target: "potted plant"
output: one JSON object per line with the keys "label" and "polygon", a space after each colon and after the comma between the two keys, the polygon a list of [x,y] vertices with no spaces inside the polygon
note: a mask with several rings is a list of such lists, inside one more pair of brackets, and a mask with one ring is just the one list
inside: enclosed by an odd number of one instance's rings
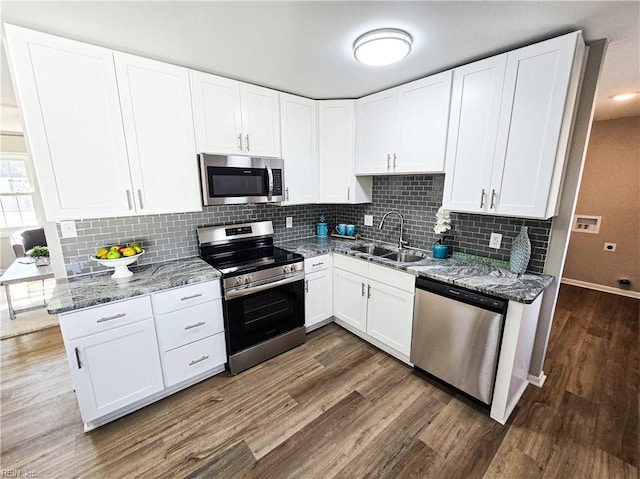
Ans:
{"label": "potted plant", "polygon": [[434,226],[434,230],[440,237],[433,246],[433,257],[443,259],[447,258],[448,254],[448,246],[443,244],[446,234],[451,228],[450,212],[441,206],[436,215],[436,225]]}
{"label": "potted plant", "polygon": [[320,237],[327,237],[328,233],[328,225],[326,221],[325,215],[321,215],[320,219],[316,226],[317,236]]}
{"label": "potted plant", "polygon": [[50,256],[49,252],[48,247],[44,246],[34,246],[27,254],[31,257],[35,259],[36,266],[42,266],[50,264]]}

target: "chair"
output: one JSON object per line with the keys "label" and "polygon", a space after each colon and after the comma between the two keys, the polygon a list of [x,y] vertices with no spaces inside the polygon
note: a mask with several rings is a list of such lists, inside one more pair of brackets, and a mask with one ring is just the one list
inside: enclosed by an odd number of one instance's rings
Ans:
{"label": "chair", "polygon": [[35,228],[37,229],[25,230],[11,234],[11,241],[14,252],[17,258],[24,257],[29,250],[36,246],[47,246],[46,237],[44,232],[44,228]]}

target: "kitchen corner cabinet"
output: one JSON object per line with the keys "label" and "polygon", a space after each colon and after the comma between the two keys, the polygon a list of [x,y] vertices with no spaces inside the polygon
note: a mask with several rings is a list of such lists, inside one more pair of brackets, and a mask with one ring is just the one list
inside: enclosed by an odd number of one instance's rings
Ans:
{"label": "kitchen corner cabinet", "polygon": [[194,118],[196,131],[196,143],[198,152],[228,155],[239,154],[253,156],[272,157],[281,158],[279,94],[277,91],[193,70],[190,72]]}
{"label": "kitchen corner cabinet", "polygon": [[452,71],[448,71],[367,96],[357,100],[357,144],[355,174],[360,175],[383,174],[444,173],[445,154],[451,90]]}
{"label": "kitchen corner cabinet", "polygon": [[10,25],[5,25],[9,58],[16,92],[43,199],[46,215],[49,220],[74,219],[201,210],[201,204],[194,192],[198,190],[188,76],[182,68],[115,52],[111,50]]}
{"label": "kitchen corner cabinet", "polygon": [[355,177],[355,100],[324,100],[317,102],[318,108],[318,203],[366,203],[371,202],[372,194],[372,177]]}
{"label": "kitchen corner cabinet", "polygon": [[443,203],[449,210],[535,218],[547,218],[555,215],[564,167],[564,162],[584,51],[584,45],[580,32],[575,32],[454,69]]}
{"label": "kitchen corner cabinet", "polygon": [[415,275],[342,255],[336,254],[334,258],[334,314],[337,323],[403,361],[409,364],[412,330],[415,284]]}
{"label": "kitchen corner cabinet", "polygon": [[332,254],[328,254],[305,259],[305,325],[307,333],[323,325],[330,320],[333,314],[333,279]]}
{"label": "kitchen corner cabinet", "polygon": [[282,157],[285,162],[286,175],[285,180],[285,201],[281,204],[286,205],[308,204],[317,202],[317,188],[316,173],[318,165],[317,132],[317,106],[314,100],[283,93],[280,93],[280,100],[282,147]]}

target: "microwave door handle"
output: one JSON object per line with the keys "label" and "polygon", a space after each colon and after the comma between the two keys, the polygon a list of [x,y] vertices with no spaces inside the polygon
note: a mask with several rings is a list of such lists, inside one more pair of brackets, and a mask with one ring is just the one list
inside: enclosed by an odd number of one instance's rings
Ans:
{"label": "microwave door handle", "polygon": [[271,168],[270,165],[266,165],[267,172],[268,178],[268,196],[270,199],[273,195],[273,173]]}

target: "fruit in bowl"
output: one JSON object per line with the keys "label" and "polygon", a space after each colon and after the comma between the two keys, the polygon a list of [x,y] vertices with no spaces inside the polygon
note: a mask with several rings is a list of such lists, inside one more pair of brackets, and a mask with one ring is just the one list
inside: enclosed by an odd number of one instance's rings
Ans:
{"label": "fruit in bowl", "polygon": [[95,255],[90,258],[104,266],[116,268],[111,277],[115,279],[127,278],[134,274],[126,267],[135,262],[144,252],[139,243],[130,243],[127,245],[113,245],[108,247],[104,247],[97,250]]}

